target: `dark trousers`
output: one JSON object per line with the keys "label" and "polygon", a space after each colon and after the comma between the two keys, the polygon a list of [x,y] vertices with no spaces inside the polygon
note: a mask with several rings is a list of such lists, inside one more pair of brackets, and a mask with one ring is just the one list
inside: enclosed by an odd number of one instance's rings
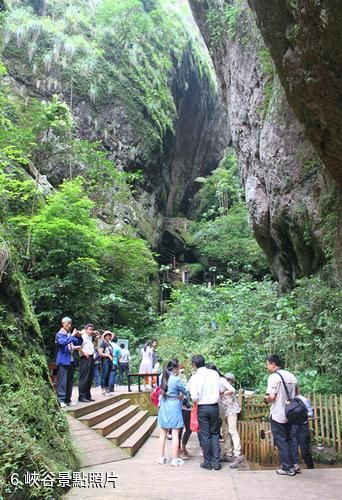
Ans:
{"label": "dark trousers", "polygon": [[205,464],[214,466],[220,464],[220,454],[219,433],[220,429],[219,422],[219,411],[218,404],[212,404],[210,405],[198,405],[198,419],[200,431],[200,441],[203,452]]}
{"label": "dark trousers", "polygon": [[298,445],[300,448],[302,457],[307,467],[311,469],[315,467],[314,466],[310,448],[310,432],[308,422],[300,425],[292,425],[291,432],[291,451],[294,463],[298,463]]}
{"label": "dark trousers", "polygon": [[104,389],[109,387],[109,383],[110,373],[112,369],[112,362],[107,358],[103,358],[101,370],[101,388]]}
{"label": "dark trousers", "polygon": [[190,437],[192,432],[190,428],[190,423],[191,411],[189,410],[182,409],[182,414],[184,423],[184,427],[180,429],[179,438],[179,445],[185,447]]}
{"label": "dark trousers", "polygon": [[123,384],[124,378],[124,373],[126,374],[127,382],[128,383],[129,365],[128,363],[119,363],[119,383],[122,384]]}
{"label": "dark trousers", "polygon": [[96,387],[99,387],[100,385],[100,379],[101,363],[95,363],[94,366],[94,382]]}
{"label": "dark trousers", "polygon": [[71,400],[73,385],[74,365],[58,365],[57,386],[57,392],[58,400],[61,402],[69,403]]}
{"label": "dark trousers", "polygon": [[109,374],[109,378],[108,387],[110,392],[114,390],[115,386],[116,384],[117,386],[118,378],[117,376],[118,368],[116,365],[112,365]]}
{"label": "dark trousers", "polygon": [[79,399],[87,398],[85,399],[91,399],[91,393],[90,391],[93,379],[94,373],[94,359],[92,355],[87,358],[83,355],[80,359],[79,372]]}
{"label": "dark trousers", "polygon": [[291,427],[292,427],[290,423],[279,423],[271,419],[271,428],[274,440],[275,443],[279,451],[279,455],[282,469],[284,470],[288,470],[292,469],[295,462],[292,456],[291,447]]}

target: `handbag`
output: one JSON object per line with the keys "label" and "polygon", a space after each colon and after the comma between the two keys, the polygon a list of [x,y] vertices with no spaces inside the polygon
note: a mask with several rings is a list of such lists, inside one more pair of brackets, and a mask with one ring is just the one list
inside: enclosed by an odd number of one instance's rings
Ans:
{"label": "handbag", "polygon": [[193,432],[199,432],[199,425],[198,418],[197,405],[195,402],[191,410],[190,419],[190,430]]}
{"label": "handbag", "polygon": [[160,395],[161,390],[159,386],[157,386],[152,392],[150,395],[150,399],[153,405],[154,404],[157,408],[159,407],[159,403]]}
{"label": "handbag", "polygon": [[307,408],[305,404],[301,399],[294,397],[295,398],[290,398],[289,392],[286,384],[282,375],[278,372],[276,372],[280,377],[282,381],[287,397],[288,398],[285,405],[285,415],[289,423],[295,425],[300,425],[308,421],[308,412]]}

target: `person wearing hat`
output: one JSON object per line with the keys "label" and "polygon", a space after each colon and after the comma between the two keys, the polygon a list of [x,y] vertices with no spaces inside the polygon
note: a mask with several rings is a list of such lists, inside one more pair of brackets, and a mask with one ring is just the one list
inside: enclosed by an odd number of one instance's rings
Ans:
{"label": "person wearing hat", "polygon": [[111,393],[110,388],[111,379],[113,368],[113,347],[111,343],[113,336],[112,331],[106,330],[103,334],[100,341],[98,351],[100,357],[102,361],[101,382],[101,386],[102,394],[106,395]]}
{"label": "person wearing hat", "polygon": [[224,442],[223,443],[223,453],[221,457],[221,461],[226,462],[230,462],[229,468],[237,468],[243,460],[241,453],[241,444],[239,434],[237,428],[237,419],[241,409],[236,397],[236,391],[232,384],[235,382],[235,376],[231,373],[226,373],[220,380],[222,387],[220,410],[222,419],[222,434]]}

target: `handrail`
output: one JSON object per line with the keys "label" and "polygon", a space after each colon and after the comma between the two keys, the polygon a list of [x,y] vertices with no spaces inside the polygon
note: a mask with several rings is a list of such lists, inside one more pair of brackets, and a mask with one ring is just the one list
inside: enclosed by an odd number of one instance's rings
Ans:
{"label": "handrail", "polygon": [[141,383],[140,378],[148,376],[149,377],[156,377],[156,385],[159,386],[159,377],[160,373],[155,373],[157,372],[153,373],[129,373],[128,376],[128,392],[132,392],[131,387],[131,377],[138,377],[138,392],[142,392],[141,387]]}

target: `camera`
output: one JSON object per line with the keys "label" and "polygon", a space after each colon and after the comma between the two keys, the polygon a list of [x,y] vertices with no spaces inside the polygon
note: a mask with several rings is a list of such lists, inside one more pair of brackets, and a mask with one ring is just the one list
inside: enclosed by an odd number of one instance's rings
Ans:
{"label": "camera", "polygon": [[185,397],[182,402],[185,408],[190,409],[191,409],[191,405],[188,399],[188,398]]}

